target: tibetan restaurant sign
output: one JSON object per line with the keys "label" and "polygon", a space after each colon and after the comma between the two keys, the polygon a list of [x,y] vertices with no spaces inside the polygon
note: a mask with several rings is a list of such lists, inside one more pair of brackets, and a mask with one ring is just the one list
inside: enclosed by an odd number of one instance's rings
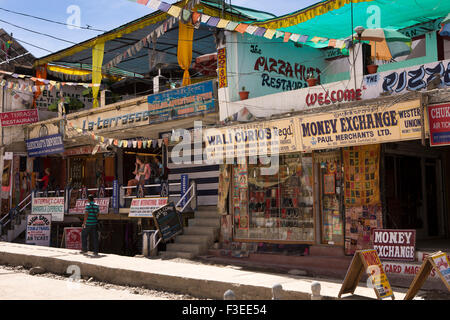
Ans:
{"label": "tibetan restaurant sign", "polygon": [[416,230],[381,229],[375,229],[373,232],[373,245],[377,252],[380,259],[390,260],[415,261],[415,250]]}
{"label": "tibetan restaurant sign", "polygon": [[348,146],[372,144],[398,141],[419,139],[421,138],[422,126],[420,106],[420,100],[415,100],[396,104],[392,106],[372,106],[340,110],[324,114],[318,114],[310,117],[298,118],[300,127],[303,150],[307,151],[321,149],[336,148]]}
{"label": "tibetan restaurant sign", "polygon": [[[99,207],[99,213],[102,214],[108,214],[109,210],[110,198],[95,198],[94,201]],[[84,214],[85,212],[86,205],[88,204],[88,200],[86,199],[77,199],[76,203],[75,208],[70,209],[69,212],[71,214]]]}
{"label": "tibetan restaurant sign", "polygon": [[53,222],[60,222],[64,221],[64,197],[53,197],[51,198],[34,198],[32,204],[32,214],[51,214]]}
{"label": "tibetan restaurant sign", "polygon": [[39,121],[39,117],[38,110],[36,109],[31,109],[29,110],[25,110],[10,112],[2,113],[0,114],[1,126],[4,127],[8,127],[13,126],[30,124],[35,123]]}
{"label": "tibetan restaurant sign", "polygon": [[173,120],[216,111],[215,110],[215,98],[214,100],[215,85],[213,81],[209,81],[200,83],[152,95],[148,97],[148,109],[150,113],[149,124],[163,122],[171,119]]}
{"label": "tibetan restaurant sign", "polygon": [[130,208],[129,217],[136,217],[140,218],[145,217],[153,217],[153,212],[163,206],[167,205],[168,201],[168,198],[164,198],[143,198],[133,199]]}

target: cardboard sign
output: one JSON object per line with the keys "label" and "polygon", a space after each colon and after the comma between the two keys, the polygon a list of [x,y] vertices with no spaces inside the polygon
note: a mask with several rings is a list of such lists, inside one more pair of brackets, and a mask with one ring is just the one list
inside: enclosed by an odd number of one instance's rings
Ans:
{"label": "cardboard sign", "polygon": [[162,241],[166,242],[172,239],[183,232],[183,226],[181,216],[179,212],[176,209],[173,202],[158,209],[153,212],[153,217],[155,221],[155,224],[161,235]]}
{"label": "cardboard sign", "polygon": [[415,250],[416,230],[383,229],[374,229],[372,238],[374,249],[376,249],[380,259],[406,261],[415,261]]}
{"label": "cardboard sign", "polygon": [[52,215],[40,214],[35,215],[33,214],[27,216],[26,244],[31,244],[39,246],[50,246],[51,228]]}
{"label": "cardboard sign", "polygon": [[65,248],[70,249],[82,250],[82,242],[81,238],[82,228],[80,227],[71,227],[69,228],[64,228],[64,232],[65,236],[64,238],[65,244]]}
{"label": "cardboard sign", "polygon": [[[76,202],[75,208],[71,208],[69,211],[70,214],[84,214],[85,212],[86,205],[88,204],[89,200],[85,199],[77,199]],[[95,198],[94,201],[99,207],[99,214],[108,214],[109,210],[110,198]]]}
{"label": "cardboard sign", "polygon": [[395,298],[393,292],[376,250],[372,249],[367,250],[360,250],[356,251],[349,268],[338,296],[339,299],[342,294],[350,293],[353,294],[361,278],[364,271],[368,274],[370,280],[378,299],[384,299],[390,297],[393,301]]}
{"label": "cardboard sign", "polygon": [[50,198],[33,198],[32,207],[32,214],[41,214],[43,215],[48,214],[52,214],[52,222],[60,222],[64,221],[64,197],[54,197]]}
{"label": "cardboard sign", "polygon": [[425,281],[433,270],[435,271],[444,283],[448,290],[450,291],[450,266],[449,261],[446,254],[440,251],[427,257],[424,261],[419,271],[415,277],[408,290],[405,296],[404,300],[409,300],[413,299],[422,286]]}
{"label": "cardboard sign", "polygon": [[430,146],[439,146],[450,145],[450,103],[447,104],[428,106],[428,114],[430,133]]}
{"label": "cardboard sign", "polygon": [[130,208],[129,217],[136,217],[140,218],[145,217],[153,217],[153,212],[163,206],[167,205],[168,201],[168,198],[136,198],[132,200]]}

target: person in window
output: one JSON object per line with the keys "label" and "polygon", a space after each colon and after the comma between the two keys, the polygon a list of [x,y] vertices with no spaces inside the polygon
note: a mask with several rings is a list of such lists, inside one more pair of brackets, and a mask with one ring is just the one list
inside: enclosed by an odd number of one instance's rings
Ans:
{"label": "person in window", "polygon": [[145,158],[144,171],[144,181],[145,185],[150,185],[151,183],[152,170],[151,167],[151,161],[149,157],[147,157]]}
{"label": "person in window", "polygon": [[51,174],[50,173],[50,169],[48,168],[45,169],[45,174],[43,178],[41,179],[37,179],[38,182],[42,182],[42,190],[48,190],[48,188],[50,181]]}
{"label": "person in window", "polygon": [[[145,167],[143,162],[141,158],[137,157],[136,160],[135,166],[135,170],[133,171],[133,175],[135,175],[135,178],[128,181],[128,187],[135,186],[137,186],[139,183],[142,175],[142,177],[144,177]],[[131,196],[133,188],[130,188],[128,189],[127,190],[127,195],[130,196]]]}

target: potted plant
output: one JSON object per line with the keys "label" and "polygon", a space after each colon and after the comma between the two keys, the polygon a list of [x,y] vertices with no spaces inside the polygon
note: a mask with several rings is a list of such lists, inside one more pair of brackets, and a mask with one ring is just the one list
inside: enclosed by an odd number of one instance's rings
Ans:
{"label": "potted plant", "polygon": [[249,91],[246,91],[245,85],[243,88],[242,86],[242,91],[239,92],[240,98],[241,100],[245,100],[248,99],[249,95]]}
{"label": "potted plant", "polygon": [[377,73],[378,67],[379,66],[375,64],[375,60],[373,58],[369,58],[368,61],[367,66],[367,70],[368,74],[373,74]]}
{"label": "potted plant", "polygon": [[307,80],[306,78],[309,87],[312,87],[317,85],[318,81],[319,80],[315,77],[314,72],[313,70],[310,70],[307,75]]}

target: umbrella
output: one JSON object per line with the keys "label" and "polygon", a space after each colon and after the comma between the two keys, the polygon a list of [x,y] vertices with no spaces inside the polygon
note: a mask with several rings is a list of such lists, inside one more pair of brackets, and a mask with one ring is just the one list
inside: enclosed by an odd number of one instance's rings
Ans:
{"label": "umbrella", "polygon": [[441,36],[450,36],[450,12],[445,19],[441,22],[442,27],[439,33],[440,33]]}
{"label": "umbrella", "polygon": [[392,59],[397,57],[406,55],[411,52],[411,41],[410,37],[408,37],[397,31],[392,29],[377,28],[373,29],[365,29],[359,38],[357,34],[353,36],[363,41],[367,41],[371,44],[372,48],[371,56],[379,60],[384,60],[388,61]]}

